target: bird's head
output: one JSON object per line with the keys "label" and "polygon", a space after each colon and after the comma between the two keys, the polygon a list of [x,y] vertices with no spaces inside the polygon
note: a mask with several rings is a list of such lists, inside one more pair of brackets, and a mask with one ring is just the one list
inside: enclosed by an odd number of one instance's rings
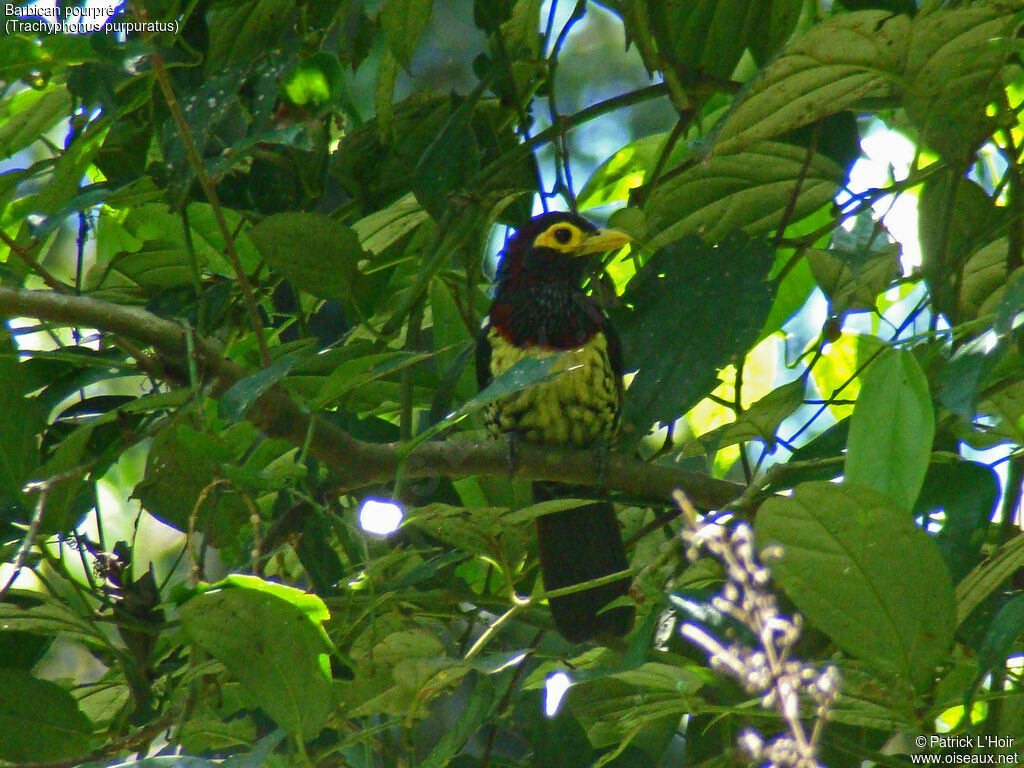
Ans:
{"label": "bird's head", "polygon": [[565,212],[552,212],[537,216],[518,229],[509,241],[502,255],[497,274],[498,281],[565,280],[578,285],[589,257],[617,250],[630,242],[630,236],[618,230],[600,228],[577,214]]}

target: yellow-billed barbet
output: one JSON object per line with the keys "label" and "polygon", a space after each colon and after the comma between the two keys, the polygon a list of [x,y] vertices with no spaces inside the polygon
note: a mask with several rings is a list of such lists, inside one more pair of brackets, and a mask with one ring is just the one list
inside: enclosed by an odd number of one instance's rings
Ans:
{"label": "yellow-billed barbet", "polygon": [[[616,250],[630,241],[622,231],[600,229],[575,213],[548,213],[536,217],[517,230],[500,257],[494,299],[476,345],[477,382],[481,389],[524,357],[542,358],[564,351],[554,378],[531,386],[490,405],[485,414],[488,430],[496,436],[511,434],[527,443],[585,448],[609,446],[615,439],[623,397],[621,343],[604,312],[582,289],[588,257]],[[605,500],[537,517],[538,548],[545,591],[553,591],[626,570],[628,560],[612,504]],[[622,636],[630,630],[635,615],[632,606],[619,606],[602,611],[610,602],[628,593],[629,578],[550,599],[551,612],[559,632],[573,643],[608,634]],[[534,483],[535,500],[592,496],[593,490],[554,482]]]}

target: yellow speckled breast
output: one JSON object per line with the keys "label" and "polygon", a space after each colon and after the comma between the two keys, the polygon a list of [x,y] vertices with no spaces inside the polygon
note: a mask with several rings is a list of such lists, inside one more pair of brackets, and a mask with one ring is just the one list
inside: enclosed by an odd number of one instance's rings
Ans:
{"label": "yellow speckled breast", "polygon": [[[583,447],[612,442],[616,431],[621,403],[621,385],[609,361],[607,340],[604,334],[598,333],[581,347],[567,351],[554,370],[564,371],[551,380],[534,385],[488,406],[485,417],[489,431],[496,436],[506,433],[517,433],[525,442]],[[546,358],[559,352],[535,346],[517,348],[506,340],[492,327],[487,333],[491,348],[490,373],[495,378],[525,357]]]}

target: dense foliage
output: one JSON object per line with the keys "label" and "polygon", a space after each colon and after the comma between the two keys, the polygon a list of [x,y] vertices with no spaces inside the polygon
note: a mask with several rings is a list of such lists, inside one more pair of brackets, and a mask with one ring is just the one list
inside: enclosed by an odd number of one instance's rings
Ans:
{"label": "dense foliage", "polygon": [[[982,755],[1024,751],[1024,537],[1019,529],[1024,437],[1024,196],[1020,1],[804,0],[450,0],[139,0],[113,18],[140,22],[135,32],[43,33],[8,15],[0,54],[0,347],[0,763],[103,764],[160,753],[192,756],[177,764],[403,766],[630,766],[725,764],[750,726],[767,739],[788,726],[752,687],[737,684],[678,631],[688,621],[728,643],[756,640],[709,605],[724,575],[715,558],[687,559],[672,489],[682,488],[701,513],[724,510],[753,522],[758,544],[783,554],[768,561],[782,609],[805,617],[797,655],[811,669],[834,663],[843,683],[818,749],[828,766],[905,765],[921,736],[932,754],[973,746],[926,740],[942,732],[1003,737]],[[521,367],[477,396],[470,354],[504,227],[525,220],[540,205],[575,209],[630,232],[635,242],[590,279],[623,336],[630,381],[619,449],[608,455],[488,441],[479,414],[489,400],[548,375],[544,365]],[[531,503],[532,479],[564,479],[616,500],[632,558],[638,624],[622,644],[570,646],[553,631],[538,579],[532,520],[560,502]],[[910,147],[906,163],[866,186],[851,181],[872,135]],[[359,508],[368,497],[399,499],[406,519],[397,533],[376,537],[360,527]],[[574,682],[556,715],[545,716],[545,679],[560,669]],[[916,206],[920,237],[893,238],[889,222]],[[629,143],[611,153],[598,139],[612,128]]]}

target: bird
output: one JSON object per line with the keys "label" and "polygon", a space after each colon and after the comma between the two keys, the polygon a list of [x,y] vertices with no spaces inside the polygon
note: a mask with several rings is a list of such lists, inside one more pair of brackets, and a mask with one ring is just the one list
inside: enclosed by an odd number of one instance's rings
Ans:
{"label": "bird", "polygon": [[[628,233],[601,228],[576,213],[552,212],[538,215],[516,229],[500,255],[492,303],[477,338],[475,364],[480,390],[525,357],[542,358],[564,353],[553,369],[558,374],[489,404],[483,416],[488,430],[493,437],[510,436],[512,447],[519,441],[537,445],[608,449],[615,443],[623,400],[623,364],[620,340],[608,317],[594,298],[584,293],[583,282],[592,258],[621,248],[631,241]],[[542,580],[546,593],[626,570],[630,564],[612,503],[606,499],[536,517],[536,529]],[[604,611],[609,602],[629,594],[630,578],[625,578],[548,600],[557,631],[571,643],[626,635],[633,626],[635,610],[632,605],[619,605]],[[534,501],[562,498],[593,498],[586,488],[551,481],[534,483]]]}

